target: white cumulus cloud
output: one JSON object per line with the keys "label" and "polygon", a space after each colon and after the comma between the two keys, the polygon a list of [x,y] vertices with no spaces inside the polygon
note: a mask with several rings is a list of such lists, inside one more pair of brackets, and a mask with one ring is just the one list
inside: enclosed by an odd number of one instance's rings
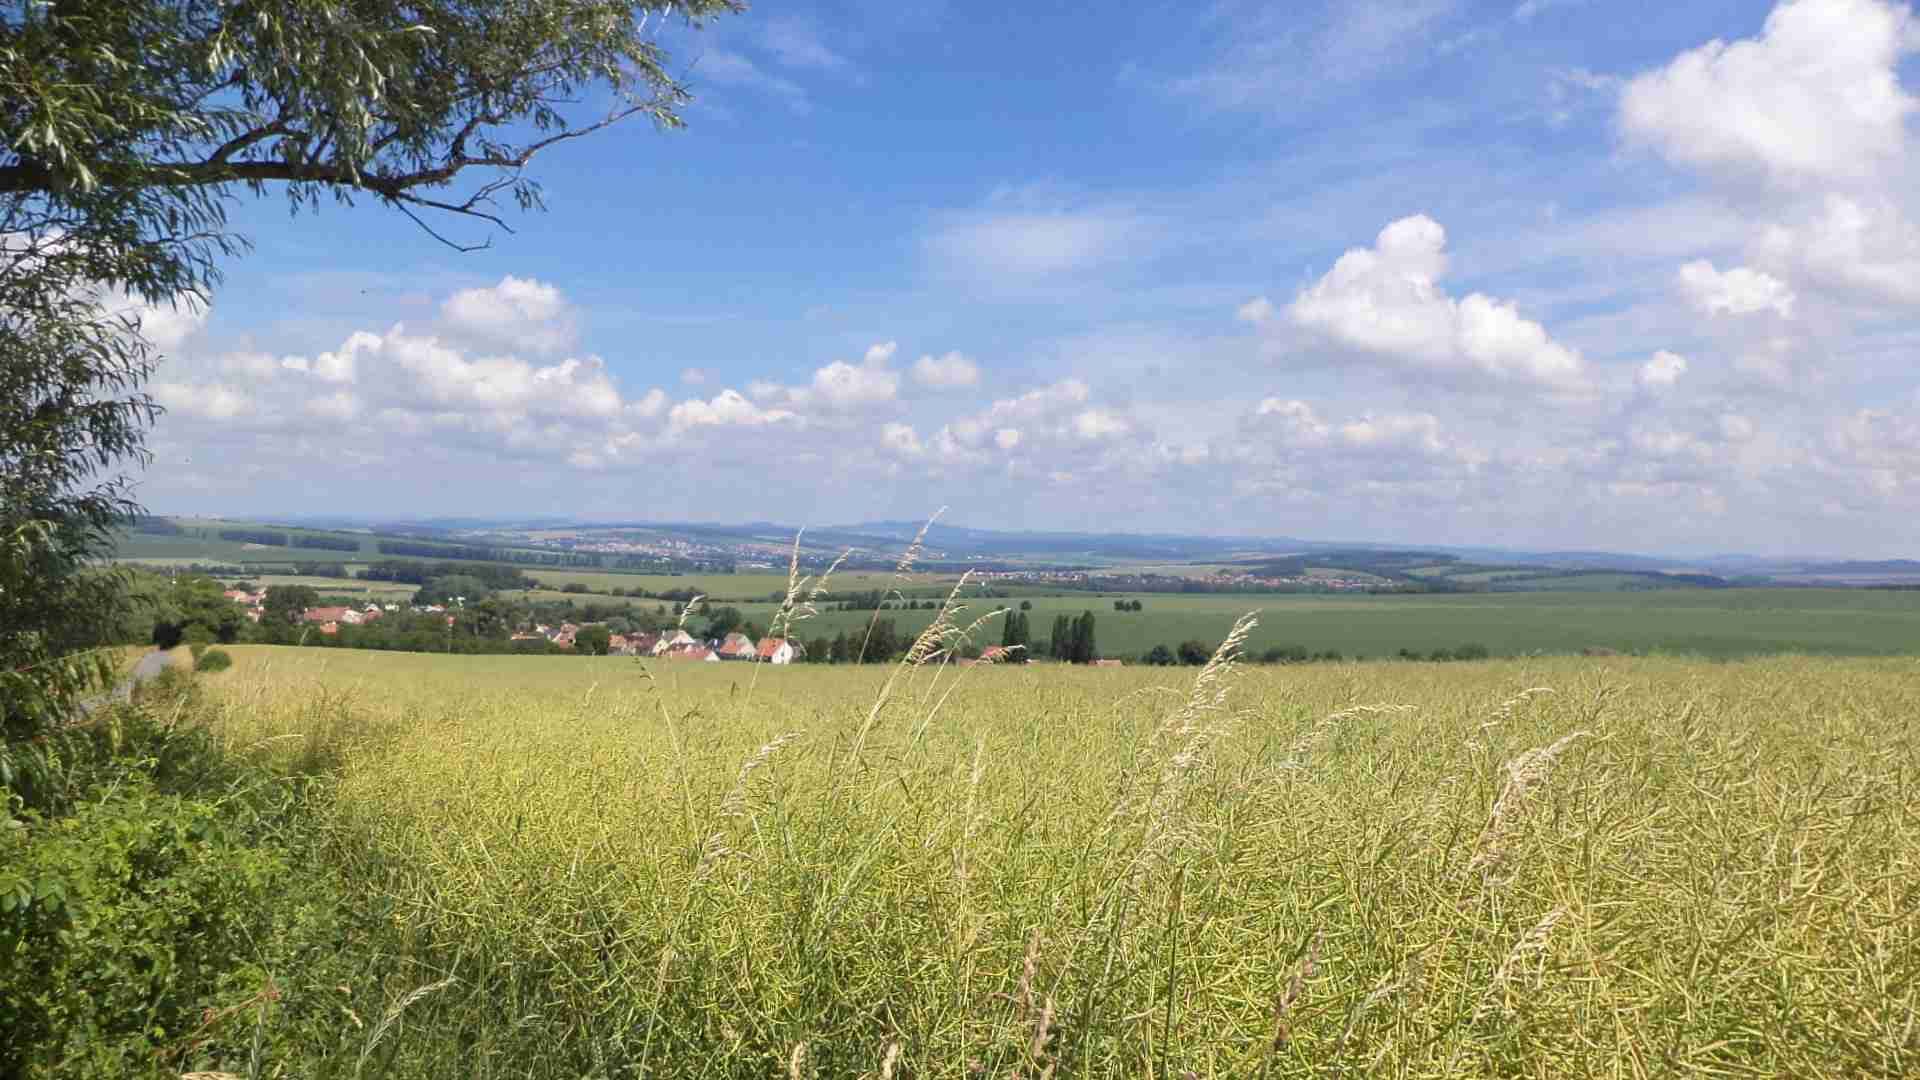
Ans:
{"label": "white cumulus cloud", "polygon": [[1906,121],[1916,102],[1900,85],[1896,65],[1917,46],[1912,17],[1905,5],[1873,0],[1785,0],[1771,12],[1759,37],[1729,43],[1716,39],[1682,54],[1667,65],[1634,78],[1621,94],[1620,121],[1623,131],[1676,163],[1707,170],[1760,177],[1785,184],[1863,178],[1894,159],[1904,144]]}
{"label": "white cumulus cloud", "polygon": [[506,275],[494,286],[457,291],[443,302],[440,314],[451,329],[492,345],[547,354],[568,347],[575,339],[573,312],[556,286],[533,279]]}
{"label": "white cumulus cloud", "polygon": [[891,422],[884,425],[881,430],[881,441],[883,446],[903,456],[917,457],[925,451],[914,428],[903,423]]}
{"label": "white cumulus cloud", "polygon": [[979,369],[975,361],[956,351],[951,351],[942,356],[923,355],[915,363],[913,370],[916,380],[925,386],[944,389],[972,387],[979,382]]}
{"label": "white cumulus cloud", "polygon": [[1653,389],[1671,387],[1688,371],[1688,363],[1683,356],[1661,349],[1637,369],[1636,380],[1643,388]]}
{"label": "white cumulus cloud", "polygon": [[819,405],[831,410],[856,410],[891,402],[897,395],[900,377],[888,366],[897,349],[896,343],[890,341],[869,347],[859,365],[837,360],[815,371],[810,386],[791,392],[791,401],[797,406]]}
{"label": "white cumulus cloud", "polygon": [[1826,287],[1851,299],[1904,306],[1920,303],[1920,229],[1900,207],[1887,198],[1858,198],[1830,193],[1813,212],[1797,223],[1771,225],[1762,232],[1753,252],[1757,259],[1780,271]]}
{"label": "white cumulus cloud", "polygon": [[1578,388],[1584,381],[1585,366],[1577,352],[1552,340],[1543,326],[1520,315],[1516,305],[1475,292],[1456,300],[1437,284],[1446,271],[1445,230],[1429,217],[1418,215],[1390,223],[1379,234],[1373,247],[1348,250],[1325,276],[1299,294],[1286,310],[1289,321],[1327,344],[1405,370],[1565,389]]}
{"label": "white cumulus cloud", "polygon": [[1127,433],[1131,430],[1131,424],[1123,417],[1108,409],[1102,408],[1092,408],[1076,413],[1071,422],[1072,432],[1080,439],[1088,441],[1102,440]]}
{"label": "white cumulus cloud", "polygon": [[1275,316],[1276,308],[1266,296],[1259,296],[1247,302],[1236,310],[1236,319],[1257,326],[1265,325]]}
{"label": "white cumulus cloud", "polygon": [[151,393],[156,402],[169,411],[204,420],[223,421],[235,419],[253,411],[254,401],[250,396],[232,387],[219,384],[192,384],[168,381],[151,383]]}
{"label": "white cumulus cloud", "polygon": [[668,426],[672,433],[681,433],[697,427],[760,426],[795,419],[794,414],[788,410],[763,408],[731,389],[725,389],[710,400],[693,399],[676,404],[669,413]]}
{"label": "white cumulus cloud", "polygon": [[1792,318],[1795,296],[1785,281],[1765,272],[1739,266],[1720,272],[1710,260],[1701,259],[1685,263],[1678,271],[1679,284],[1689,301],[1699,310],[1708,314],[1746,315],[1770,310],[1785,318]]}

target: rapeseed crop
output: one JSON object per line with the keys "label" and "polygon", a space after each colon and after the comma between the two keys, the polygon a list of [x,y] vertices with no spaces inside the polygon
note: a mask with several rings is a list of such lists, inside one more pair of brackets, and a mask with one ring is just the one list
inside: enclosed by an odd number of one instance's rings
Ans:
{"label": "rapeseed crop", "polygon": [[234,747],[290,756],[324,747],[338,774],[331,810],[355,873],[456,984],[411,1007],[421,1018],[398,1034],[451,1061],[627,1075],[1285,1076],[1339,1069],[1412,1075],[1727,1073],[1754,1075],[1896,1075],[1920,1068],[1920,795],[1913,727],[1920,677],[1912,661],[1781,658],[1732,664],[1630,659],[1240,668],[1230,641],[1200,674],[925,663],[885,671],[235,648],[216,727]]}

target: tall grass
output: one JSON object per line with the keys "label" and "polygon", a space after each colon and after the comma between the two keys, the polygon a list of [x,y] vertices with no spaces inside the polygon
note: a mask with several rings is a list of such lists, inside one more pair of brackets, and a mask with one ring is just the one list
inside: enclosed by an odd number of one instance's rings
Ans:
{"label": "tall grass", "polygon": [[767,670],[754,685],[738,667],[568,659],[424,657],[237,647],[215,727],[230,744],[331,771],[337,857],[391,915],[413,965],[394,977],[399,1020],[382,1033],[383,1068],[437,1075],[860,1076],[1726,1075],[1910,1075],[1920,1070],[1920,757],[1912,734],[1920,687],[1912,662],[1781,659],[1728,665],[1640,659],[1241,668],[1233,658],[1244,624],[1200,674],[942,665],[939,647],[916,648],[922,668]]}

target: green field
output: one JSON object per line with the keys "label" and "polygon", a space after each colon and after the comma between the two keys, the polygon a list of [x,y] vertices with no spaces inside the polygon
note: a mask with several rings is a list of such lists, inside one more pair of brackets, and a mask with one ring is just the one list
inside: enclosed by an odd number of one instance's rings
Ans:
{"label": "green field", "polygon": [[319,980],[281,971],[279,1016],[337,1016],[339,1062],[365,1061],[369,1035],[347,1018],[405,1014],[378,1045],[384,1075],[768,1077],[1914,1075],[1920,987],[1920,793],[1912,718],[1920,706],[1912,660],[1779,659],[1728,664],[1619,658],[1189,670],[780,668],[560,658],[459,657],[239,646],[234,670],[206,681],[213,728],[237,752],[326,765],[332,858],[360,904],[390,914],[387,944],[342,943],[360,974]]}
{"label": "green field", "polygon": [[386,600],[409,600],[418,590],[418,586],[401,583],[293,575],[261,574],[248,578],[262,587],[278,585],[302,585],[312,587],[323,595],[365,595]]}
{"label": "green field", "polygon": [[[1098,645],[1105,655],[1133,657],[1162,642],[1171,645],[1190,639],[1216,643],[1237,615],[1256,608],[1263,614],[1248,649],[1298,645],[1315,652],[1336,650],[1347,656],[1388,656],[1404,648],[1423,652],[1478,642],[1499,655],[1578,652],[1593,648],[1725,658],[1787,652],[1845,655],[1920,654],[1920,592],[1845,590],[1732,589],[1625,592],[1538,592],[1354,596],[1278,595],[1083,594],[1034,597],[1029,617],[1035,640],[1045,637],[1056,615],[1094,611]],[[874,613],[827,611],[796,629],[805,639],[863,630]],[[904,632],[926,626],[932,611],[882,611]],[[769,604],[736,604],[746,616],[764,626],[776,609]],[[1113,598],[1123,595],[1143,601],[1143,612],[1113,612]],[[972,600],[969,616],[1019,601]]]}
{"label": "green field", "polygon": [[[784,595],[790,581],[786,573],[686,574],[647,574],[600,571],[526,568],[526,573],[537,581],[556,588],[569,584],[583,585],[595,592],[603,593],[613,588],[642,589],[652,592],[692,589],[717,601],[766,600],[777,591]],[[956,575],[909,574],[902,579],[887,571],[844,571],[834,574],[831,587],[838,593],[897,588],[922,591],[954,584]]]}
{"label": "green field", "polygon": [[[117,546],[117,558],[130,562],[157,560],[212,563],[360,562],[379,557],[374,536],[216,519],[180,518],[174,520],[186,531],[176,536],[131,531],[122,534]],[[336,539],[355,539],[361,543],[360,551],[345,551],[247,543],[222,539],[219,531],[239,529],[276,532],[294,536],[323,536]]]}

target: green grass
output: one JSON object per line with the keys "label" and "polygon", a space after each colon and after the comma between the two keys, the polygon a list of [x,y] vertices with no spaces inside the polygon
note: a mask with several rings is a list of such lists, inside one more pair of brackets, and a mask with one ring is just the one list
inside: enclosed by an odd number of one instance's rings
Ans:
{"label": "green grass", "polygon": [[[1535,660],[1446,665],[1391,663],[1186,672],[1136,670],[767,668],[564,658],[452,657],[239,646],[234,669],[212,684],[215,730],[238,751],[311,756],[323,745],[337,768],[329,802],[338,866],[406,941],[384,960],[389,1002],[409,1001],[378,1059],[388,1075],[882,1076],[967,1076],[1911,1075],[1920,1065],[1914,1020],[1920,1000],[1920,792],[1912,718],[1920,706],[1912,660]],[[335,1011],[343,991],[284,973],[287,1015]]]}
{"label": "green grass", "polygon": [[324,595],[333,594],[363,594],[388,600],[410,599],[418,590],[418,586],[412,584],[312,576],[261,574],[248,578],[263,587],[278,585],[303,585],[313,587]]}
{"label": "green grass", "polygon": [[[1479,642],[1498,655],[1577,652],[1594,647],[1629,652],[1662,652],[1723,658],[1790,652],[1842,655],[1920,654],[1920,592],[1845,590],[1697,590],[1628,592],[1541,591],[1485,594],[1341,595],[1271,595],[1083,594],[1033,597],[1029,619],[1036,639],[1045,637],[1056,615],[1094,611],[1098,646],[1107,655],[1133,657],[1158,644],[1188,640],[1217,641],[1236,614],[1257,607],[1264,613],[1248,651],[1295,643],[1314,651],[1337,650],[1348,656],[1384,657],[1405,648],[1422,651]],[[873,613],[829,611],[799,626],[802,638],[863,630]],[[903,631],[916,631],[931,619],[930,611],[884,611]],[[775,610],[772,604],[740,604],[743,613],[764,626]],[[1146,608],[1137,614],[1112,611],[1114,597],[1123,595],[1140,599]],[[975,599],[969,614],[978,614],[1016,601]]]}
{"label": "green grass", "polygon": [[[527,568],[528,575],[544,585],[556,588],[569,584],[582,584],[595,592],[604,592],[613,588],[633,589],[640,588],[653,592],[693,589],[718,601],[765,600],[777,591],[784,595],[789,583],[786,573],[688,574],[632,574],[620,572]],[[834,574],[833,586],[836,591],[848,592],[899,587],[924,590],[954,583],[955,576],[918,574],[908,575],[904,583],[889,572],[845,571]]]}

